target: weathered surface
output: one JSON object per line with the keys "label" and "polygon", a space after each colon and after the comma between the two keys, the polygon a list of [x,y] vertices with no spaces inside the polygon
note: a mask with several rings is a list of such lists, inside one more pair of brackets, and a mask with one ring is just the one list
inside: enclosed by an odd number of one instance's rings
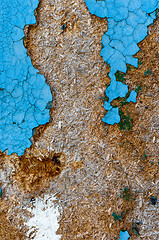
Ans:
{"label": "weathered surface", "polygon": [[[61,239],[68,240],[72,239],[107,240],[119,239],[120,230],[127,229],[132,239],[153,239],[157,240],[159,232],[159,218],[157,205],[152,205],[150,201],[152,195],[158,198],[158,120],[157,116],[158,82],[158,20],[156,20],[153,27],[148,30],[150,34],[139,46],[141,50],[137,55],[141,64],[138,69],[130,68],[125,76],[126,82],[132,91],[134,85],[141,86],[135,107],[133,103],[123,106],[123,112],[129,111],[132,119],[132,127],[130,131],[119,131],[119,125],[105,127],[101,120],[104,116],[103,101],[99,100],[110,80],[107,76],[108,68],[100,56],[102,35],[106,28],[106,21],[90,14],[83,0],[65,1],[42,0],[37,10],[37,26],[33,26],[28,29],[26,43],[28,51],[34,64],[46,78],[53,91],[54,99],[51,111],[51,121],[44,129],[39,128],[40,134],[35,136],[32,148],[27,150],[23,158],[19,158],[15,155],[9,156],[1,155],[1,186],[3,193],[1,204],[2,208],[5,213],[5,218],[1,220],[1,224],[6,219],[10,219],[5,226],[11,226],[18,235],[19,226],[21,226],[21,233],[24,229],[24,223],[29,217],[23,208],[29,205],[32,197],[36,198],[44,194],[56,195],[57,201],[62,208],[60,226],[58,233],[62,235]],[[60,172],[57,165],[51,164],[54,153],[61,154],[59,160],[65,158],[65,164],[60,175],[54,174]],[[131,196],[136,199],[120,198],[121,194],[126,187],[130,189]],[[132,228],[137,221],[141,221],[139,228],[140,236],[134,234]],[[123,218],[114,222],[113,211],[119,216],[123,210]],[[6,232],[2,231],[2,236],[6,237]],[[66,28],[62,31],[61,27],[65,24]],[[20,216],[26,216],[22,221]],[[15,236],[9,239],[16,239]],[[151,74],[147,70],[151,70]]]}
{"label": "weathered surface", "polygon": [[[108,31],[103,35],[102,40],[102,46],[101,55],[106,63],[110,65],[111,69],[110,70],[109,76],[111,80],[110,86],[105,91],[106,95],[109,99],[109,104],[115,99],[119,97],[125,97],[128,92],[128,88],[124,83],[118,82],[115,75],[118,70],[126,74],[127,68],[126,64],[130,64],[138,68],[138,59],[133,57],[139,50],[138,43],[144,39],[147,35],[147,27],[156,19],[157,15],[155,11],[159,6],[159,0],[152,0],[148,1],[142,0],[123,0],[125,1],[117,0],[97,0],[85,0],[87,6],[91,14],[95,14],[97,16],[101,18],[107,17],[108,23]],[[109,124],[119,123],[120,119],[119,110],[117,106],[114,110],[111,106],[106,115],[103,119],[103,121]],[[133,102],[136,102],[136,98],[133,98]],[[128,102],[132,101],[130,97]]]}
{"label": "weathered surface", "polygon": [[59,215],[58,206],[55,206],[55,203],[56,199],[54,196],[50,195],[43,195],[42,197],[36,198],[32,198],[30,205],[27,209],[28,211],[32,213],[33,217],[29,219],[30,220],[26,223],[29,228],[27,235],[29,239],[42,240],[50,239],[51,240],[58,240],[61,238],[60,235],[55,234],[59,227],[58,220]]}

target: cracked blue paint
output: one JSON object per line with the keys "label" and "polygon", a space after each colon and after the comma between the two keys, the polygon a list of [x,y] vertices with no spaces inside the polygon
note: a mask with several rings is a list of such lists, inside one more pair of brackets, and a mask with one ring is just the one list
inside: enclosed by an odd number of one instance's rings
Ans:
{"label": "cracked blue paint", "polygon": [[[119,111],[115,110],[113,111],[109,104],[115,99],[119,97],[125,97],[128,91],[128,86],[116,80],[115,73],[118,71],[125,73],[127,72],[127,65],[125,64],[130,64],[138,68],[138,59],[132,56],[139,51],[138,43],[144,39],[147,35],[147,28],[156,18],[155,10],[159,7],[159,0],[99,0],[101,1],[93,0],[85,0],[87,6],[91,14],[95,14],[97,16],[101,18],[107,18],[108,22],[108,30],[102,37],[102,46],[101,55],[106,63],[110,65],[111,69],[109,75],[111,82],[109,87],[105,91],[106,95],[109,99],[109,101],[104,103],[104,108],[108,111],[106,115],[103,119],[103,121],[109,124],[119,123],[120,121]],[[136,102],[136,98],[137,94],[133,90],[128,98],[128,102]],[[114,118],[114,113],[116,113]]]}
{"label": "cracked blue paint", "polygon": [[130,236],[128,232],[129,231],[120,231],[120,236],[119,240],[128,240]]}
{"label": "cracked blue paint", "polygon": [[39,2],[38,0],[2,0],[0,6],[0,149],[3,151],[8,149],[8,154],[11,154],[15,152],[19,155],[23,154],[25,149],[31,146],[32,129],[41,124],[44,124],[50,120],[49,111],[50,101],[52,101],[52,97],[49,86],[46,84],[44,76],[38,73],[38,71],[32,65],[30,57],[27,55],[27,51],[23,44],[23,40],[24,34],[23,29],[25,25],[37,23],[34,15],[34,11],[37,7]]}

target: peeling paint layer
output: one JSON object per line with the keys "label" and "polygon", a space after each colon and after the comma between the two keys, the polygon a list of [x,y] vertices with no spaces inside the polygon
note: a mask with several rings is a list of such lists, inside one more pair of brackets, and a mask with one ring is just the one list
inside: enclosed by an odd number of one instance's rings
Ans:
{"label": "peeling paint layer", "polygon": [[[94,14],[99,17],[108,19],[108,31],[103,35],[102,40],[102,46],[101,55],[106,63],[110,65],[111,69],[109,75],[111,82],[109,87],[105,91],[106,95],[110,100],[103,105],[108,106],[113,100],[119,97],[125,97],[128,92],[128,88],[126,84],[120,83],[116,80],[115,74],[118,70],[126,74],[127,68],[126,64],[130,64],[138,68],[138,59],[133,57],[139,50],[138,43],[144,39],[147,35],[147,28],[156,18],[155,10],[159,7],[159,0],[99,0],[101,1],[93,0],[85,0],[87,6],[91,14]],[[109,111],[103,119],[103,121],[109,124],[112,124],[120,122],[120,118],[118,108],[113,111],[111,106],[110,109],[105,109]],[[136,94],[132,91],[129,101],[136,102]],[[111,112],[116,115],[111,116]]]}
{"label": "peeling paint layer", "polygon": [[0,79],[0,149],[3,151],[8,149],[8,154],[11,154],[15,152],[19,155],[23,154],[25,149],[31,146],[32,129],[41,124],[44,124],[49,121],[49,110],[47,107],[49,101],[52,101],[52,97],[49,86],[46,84],[44,76],[38,73],[38,71],[32,65],[30,57],[27,55],[27,51],[23,44],[23,40],[24,34],[23,29],[25,25],[37,23],[34,15],[34,11],[37,7],[39,2],[38,0],[16,0],[12,1],[8,0],[2,0],[0,6]]}

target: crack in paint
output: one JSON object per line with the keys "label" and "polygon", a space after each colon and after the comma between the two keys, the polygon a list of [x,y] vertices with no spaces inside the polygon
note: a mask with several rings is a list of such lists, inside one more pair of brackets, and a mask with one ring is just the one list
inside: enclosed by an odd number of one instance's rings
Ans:
{"label": "crack in paint", "polygon": [[[156,19],[157,15],[155,11],[159,6],[159,0],[96,0],[85,0],[87,6],[91,14],[95,14],[97,16],[101,18],[107,18],[108,22],[108,30],[102,37],[102,46],[101,55],[106,63],[110,65],[111,69],[109,75],[111,82],[109,87],[105,91],[106,95],[110,100],[104,102],[104,108],[108,111],[104,118],[103,117],[103,122],[113,125],[115,123],[120,123],[119,107],[113,108],[110,103],[115,99],[119,97],[125,97],[128,92],[128,87],[127,85],[117,81],[115,74],[119,71],[126,73],[127,71],[127,64],[134,65],[132,66],[138,67],[138,59],[133,57],[139,50],[138,43],[144,39],[147,35],[147,27]],[[133,89],[127,101],[136,102],[136,93]]]}
{"label": "crack in paint", "polygon": [[39,125],[44,124],[49,121],[50,118],[48,106],[48,102],[52,101],[52,97],[50,87],[46,84],[44,76],[38,73],[38,71],[32,65],[30,57],[27,55],[27,51],[24,46],[23,41],[24,34],[23,30],[25,25],[30,24],[35,24],[36,20],[34,15],[34,11],[37,7],[39,2],[38,0],[16,0],[12,1],[8,0],[3,0],[0,5],[0,54],[1,58],[0,59],[0,148],[3,152],[7,149],[8,154],[11,154],[15,152],[19,155],[23,154],[26,148],[30,147],[31,144],[32,130]]}

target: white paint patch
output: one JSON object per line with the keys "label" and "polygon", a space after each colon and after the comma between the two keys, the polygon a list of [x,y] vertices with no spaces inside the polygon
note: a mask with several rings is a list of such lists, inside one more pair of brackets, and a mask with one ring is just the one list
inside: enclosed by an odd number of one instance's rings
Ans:
{"label": "white paint patch", "polygon": [[58,231],[59,226],[58,222],[58,218],[60,214],[58,208],[59,207],[55,205],[56,198],[52,195],[44,195],[43,198],[39,197],[33,202],[31,207],[27,208],[28,211],[32,213],[33,217],[25,224],[29,227],[28,235],[27,233],[29,239],[42,240],[48,240],[46,239],[53,240],[58,240],[62,237],[61,236],[56,234],[57,229]]}

